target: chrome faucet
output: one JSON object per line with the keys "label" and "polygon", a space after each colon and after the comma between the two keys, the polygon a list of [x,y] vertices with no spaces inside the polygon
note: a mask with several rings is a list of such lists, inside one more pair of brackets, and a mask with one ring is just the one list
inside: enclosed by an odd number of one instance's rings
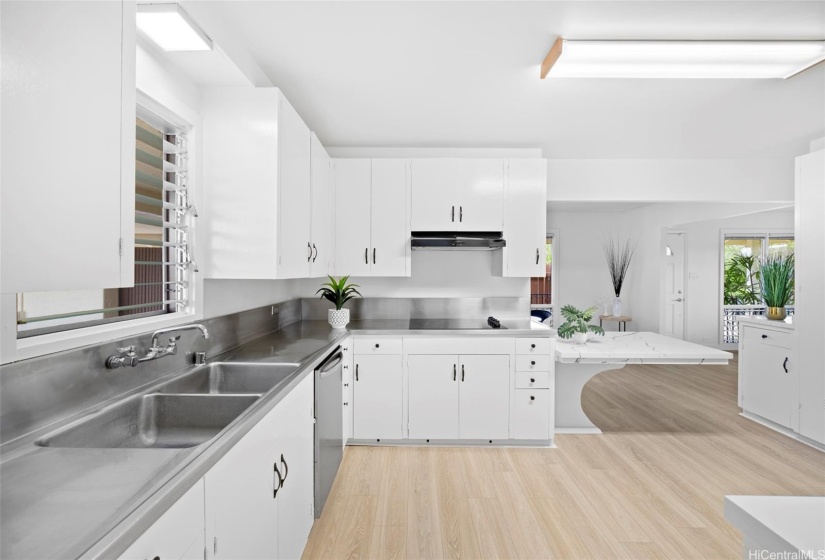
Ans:
{"label": "chrome faucet", "polygon": [[109,357],[106,361],[106,366],[111,369],[115,369],[126,366],[135,367],[140,363],[159,359],[169,355],[177,355],[177,342],[181,335],[170,337],[168,345],[164,347],[159,346],[158,338],[163,335],[175,332],[189,330],[199,330],[204,339],[209,339],[209,334],[207,329],[201,324],[193,324],[176,327],[171,327],[155,331],[152,336],[151,342],[151,346],[146,356],[139,358],[135,352],[136,346],[130,346],[117,349],[117,354]]}

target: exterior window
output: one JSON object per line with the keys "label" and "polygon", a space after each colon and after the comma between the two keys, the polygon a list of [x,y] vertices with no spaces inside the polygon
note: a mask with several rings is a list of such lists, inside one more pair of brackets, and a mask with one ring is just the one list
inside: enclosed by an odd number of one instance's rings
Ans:
{"label": "exterior window", "polygon": [[184,311],[188,304],[187,295],[190,272],[195,269],[190,257],[188,230],[192,209],[186,187],[186,134],[139,109],[144,119],[138,118],[136,122],[136,138],[134,287],[60,292],[32,292],[17,294],[17,330],[19,338],[131,319]]}
{"label": "exterior window", "polygon": [[[724,255],[722,276],[723,295],[722,324],[722,344],[736,344],[739,340],[737,316],[745,315],[764,315],[767,310],[762,300],[759,273],[759,264],[762,258],[792,253],[795,247],[794,236],[785,234],[775,236],[766,233],[747,235],[725,235],[723,246]],[[794,306],[785,307],[789,316],[794,314]]]}
{"label": "exterior window", "polygon": [[553,236],[548,236],[546,240],[545,269],[545,276],[531,278],[531,315],[545,324],[552,326],[553,322],[553,296],[552,283],[553,261]]}

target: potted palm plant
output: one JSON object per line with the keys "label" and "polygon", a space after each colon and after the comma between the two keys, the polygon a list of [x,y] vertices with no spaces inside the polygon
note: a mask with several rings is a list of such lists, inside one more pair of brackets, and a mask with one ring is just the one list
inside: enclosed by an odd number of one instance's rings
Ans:
{"label": "potted palm plant", "polygon": [[316,292],[321,294],[320,298],[325,299],[331,302],[335,305],[335,309],[328,309],[328,320],[330,325],[335,329],[344,329],[349,322],[350,318],[349,309],[343,308],[344,304],[351,299],[362,296],[357,290],[358,284],[347,284],[349,276],[343,276],[337,280],[331,276],[328,276],[329,282],[323,284],[321,288]]}
{"label": "potted palm plant", "polygon": [[599,335],[604,335],[604,330],[600,326],[589,324],[597,307],[592,307],[585,310],[580,310],[571,305],[566,305],[561,309],[561,313],[565,320],[563,324],[558,327],[558,335],[564,339],[570,339],[577,344],[586,344],[588,332],[592,332]]}
{"label": "potted palm plant", "polygon": [[771,320],[784,320],[787,314],[785,306],[792,302],[794,290],[794,253],[786,255],[770,256],[761,262],[760,267],[761,285],[763,299],[767,308],[767,318]]}

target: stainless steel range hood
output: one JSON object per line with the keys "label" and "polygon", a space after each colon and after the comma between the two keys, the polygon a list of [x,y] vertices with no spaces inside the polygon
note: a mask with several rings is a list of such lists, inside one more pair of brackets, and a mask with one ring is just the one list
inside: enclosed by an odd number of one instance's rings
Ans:
{"label": "stainless steel range hood", "polygon": [[494,250],[506,247],[506,242],[502,237],[502,232],[411,232],[411,250]]}

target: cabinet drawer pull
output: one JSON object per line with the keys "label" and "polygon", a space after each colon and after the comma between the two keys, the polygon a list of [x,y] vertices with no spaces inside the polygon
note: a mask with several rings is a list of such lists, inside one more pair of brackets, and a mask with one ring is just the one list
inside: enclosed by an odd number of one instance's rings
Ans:
{"label": "cabinet drawer pull", "polygon": [[530,382],[533,383],[535,383],[536,379],[535,381],[535,378],[530,378]]}
{"label": "cabinet drawer pull", "polygon": [[531,349],[535,349],[536,347],[537,346],[533,343],[530,345]]}
{"label": "cabinet drawer pull", "polygon": [[768,335],[764,334],[763,335],[762,333],[761,338],[766,339],[768,338]]}
{"label": "cabinet drawer pull", "polygon": [[540,251],[537,247],[536,252],[536,265],[540,264],[539,263]]}
{"label": "cabinet drawer pull", "polygon": [[312,248],[314,252],[314,256],[312,258],[312,262],[314,263],[316,261],[318,253],[318,251],[315,243],[313,243],[312,246]]}
{"label": "cabinet drawer pull", "polygon": [[453,364],[453,380],[456,381],[457,375],[457,368],[456,364]]}
{"label": "cabinet drawer pull", "polygon": [[376,262],[376,250],[377,249],[373,248],[373,264],[377,263]]}
{"label": "cabinet drawer pull", "polygon": [[375,346],[375,348],[379,348],[380,347],[379,343],[376,343]]}
{"label": "cabinet drawer pull", "polygon": [[454,222],[455,212],[455,208],[456,207],[452,206],[451,217],[451,222]]}
{"label": "cabinet drawer pull", "polygon": [[463,363],[462,366],[462,372],[461,381],[464,382],[465,378],[465,367]]}
{"label": "cabinet drawer pull", "polygon": [[531,401],[534,401],[535,400],[535,396],[531,395],[530,398]]}
{"label": "cabinet drawer pull", "polygon": [[785,357],[783,364],[783,368],[785,372],[785,373],[789,373],[789,371],[787,365],[789,358],[787,357]]}
{"label": "cabinet drawer pull", "polygon": [[531,366],[535,366],[536,364],[536,362],[534,361],[529,362],[531,363]]}
{"label": "cabinet drawer pull", "polygon": [[460,222],[463,222],[463,206],[460,206]]}
{"label": "cabinet drawer pull", "polygon": [[355,371],[355,378],[357,382],[359,379],[359,366],[360,365],[356,364]]}
{"label": "cabinet drawer pull", "polygon": [[312,254],[313,252],[311,244],[308,241],[307,243],[308,253],[307,262],[311,262]]}

